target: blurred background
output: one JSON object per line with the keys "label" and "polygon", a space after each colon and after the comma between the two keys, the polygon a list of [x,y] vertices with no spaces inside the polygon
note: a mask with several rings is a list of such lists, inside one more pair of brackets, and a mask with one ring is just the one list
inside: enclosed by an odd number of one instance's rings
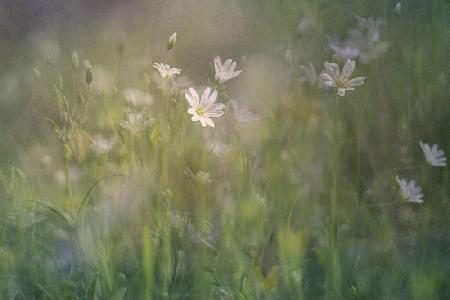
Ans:
{"label": "blurred background", "polygon": [[[199,0],[100,0],[94,1],[0,0],[0,299],[449,299],[450,185],[449,168],[428,165],[418,141],[435,144],[447,155],[450,151],[449,119],[450,115],[450,2],[444,0],[361,1],[301,0]],[[207,85],[219,90],[218,102],[226,104],[224,117],[214,119],[216,127],[203,128],[186,113],[189,106],[183,95],[191,86],[201,93]],[[326,60],[342,67],[348,58],[357,61],[353,77],[366,76],[365,84],[339,98],[335,89],[326,87],[319,76]],[[240,76],[220,85],[214,82],[214,57],[236,61]],[[410,203],[403,197],[395,176],[412,180],[424,190],[424,204]],[[163,80],[152,64],[164,62],[183,71],[174,80]],[[176,46],[169,51],[166,47],[170,34],[177,32]]]}

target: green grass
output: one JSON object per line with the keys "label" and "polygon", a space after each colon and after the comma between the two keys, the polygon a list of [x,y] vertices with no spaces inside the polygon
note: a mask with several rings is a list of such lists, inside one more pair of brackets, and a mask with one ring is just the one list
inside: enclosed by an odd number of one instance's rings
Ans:
{"label": "green grass", "polygon": [[[50,12],[35,12],[49,18],[15,40],[4,35],[0,75],[0,252],[0,299],[419,299],[449,299],[450,168],[427,165],[418,140],[437,145],[450,154],[450,84],[450,3],[444,0],[402,1],[401,12],[394,11],[394,1],[268,1],[207,1],[137,1],[127,5],[84,6],[62,21]],[[311,62],[319,73],[325,61],[338,61],[328,47],[328,37],[335,36],[343,40],[358,23],[355,15],[383,19],[379,38],[389,44],[388,50],[366,65],[358,61],[353,77],[366,76],[365,84],[339,98],[335,89],[325,89],[299,80],[302,74],[299,65]],[[215,86],[219,92],[218,102],[226,104],[224,116],[214,119],[217,126],[205,128],[190,119],[184,88],[193,87],[200,93],[206,85]],[[213,58],[218,55],[235,60],[242,75],[219,86],[214,83]],[[425,193],[423,204],[410,203],[401,197],[396,177],[415,180]],[[179,80],[162,82],[152,64],[160,61],[182,69],[181,74],[190,81],[185,87]],[[235,121],[231,99],[257,113],[259,119],[245,124]],[[125,100],[124,91],[133,88],[150,95],[152,104],[133,105]],[[105,154],[95,154],[90,143],[98,135],[114,140],[114,146]],[[7,24],[20,24],[19,8],[4,4],[0,6]],[[142,112],[144,125],[133,133],[125,123],[129,112]],[[308,17],[313,25],[301,34],[296,30],[301,18]],[[175,30],[178,34],[175,48],[166,52],[166,41]],[[73,64],[72,53],[77,52],[79,64]],[[92,83],[86,83],[87,72],[92,72]],[[217,141],[215,152],[210,149],[212,141]]]}

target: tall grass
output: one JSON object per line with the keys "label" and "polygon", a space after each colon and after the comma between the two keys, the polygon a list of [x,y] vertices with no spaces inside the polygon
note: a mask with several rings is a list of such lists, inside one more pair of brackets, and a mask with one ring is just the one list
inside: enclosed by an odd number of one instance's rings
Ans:
{"label": "tall grass", "polygon": [[[46,24],[37,22],[32,30],[25,27],[16,40],[7,34],[2,38],[10,51],[0,58],[0,104],[0,297],[4,299],[450,299],[449,237],[450,187],[448,166],[435,168],[427,163],[418,141],[439,145],[448,157],[450,150],[450,106],[449,71],[450,3],[444,0],[395,2],[391,1],[140,1],[99,7],[80,3],[76,14],[65,12],[63,3],[52,11],[35,11],[50,20]],[[366,76],[365,83],[341,97],[319,77],[325,61],[335,62],[342,68],[346,59],[334,53],[330,44],[342,46],[369,17],[379,18],[384,23],[378,27],[380,43],[357,44],[365,55],[357,55],[354,76]],[[224,115],[213,119],[215,128],[192,121],[185,95],[191,87],[201,94],[207,85],[218,92],[217,103],[224,103]],[[216,79],[213,59],[218,56],[236,61],[240,75],[223,83]],[[395,178],[412,179],[424,192],[424,203],[408,203]],[[21,5],[0,4],[6,22],[0,24],[10,34],[12,24],[20,24]],[[152,64],[161,62],[180,69],[182,74],[163,79]],[[177,31],[177,43],[167,48],[168,37]],[[56,17],[58,11],[65,16],[64,22]]]}

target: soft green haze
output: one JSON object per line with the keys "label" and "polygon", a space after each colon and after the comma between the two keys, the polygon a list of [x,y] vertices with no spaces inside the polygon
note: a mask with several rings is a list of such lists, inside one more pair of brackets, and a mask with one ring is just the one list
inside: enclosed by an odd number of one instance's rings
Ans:
{"label": "soft green haze", "polygon": [[[450,151],[450,2],[446,0],[371,1],[367,0],[171,0],[97,1],[2,1],[0,10],[0,299],[281,299],[450,299],[450,172],[432,151],[419,143],[436,144],[448,159]],[[352,77],[364,77],[341,97],[335,87],[326,87],[319,74],[337,65],[342,70],[348,55],[357,62]],[[219,84],[215,78],[214,57],[236,61],[237,76]],[[216,106],[190,104],[184,96],[193,87],[200,96],[207,86],[218,91]],[[152,65],[159,62],[181,69],[181,74],[164,80]],[[213,128],[191,120],[191,114],[201,119],[207,113],[215,114]],[[347,78],[330,76],[330,86],[351,87]],[[410,180],[422,190],[424,203],[411,203],[421,191],[411,189]],[[168,38],[176,31],[176,42]]]}

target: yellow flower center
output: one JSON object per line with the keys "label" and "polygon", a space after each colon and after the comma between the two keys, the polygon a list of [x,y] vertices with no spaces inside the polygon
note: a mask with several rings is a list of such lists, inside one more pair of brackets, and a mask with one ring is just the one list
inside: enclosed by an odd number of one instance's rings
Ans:
{"label": "yellow flower center", "polygon": [[201,117],[202,116],[203,116],[205,112],[204,111],[201,107],[197,108],[196,111],[197,115]]}

